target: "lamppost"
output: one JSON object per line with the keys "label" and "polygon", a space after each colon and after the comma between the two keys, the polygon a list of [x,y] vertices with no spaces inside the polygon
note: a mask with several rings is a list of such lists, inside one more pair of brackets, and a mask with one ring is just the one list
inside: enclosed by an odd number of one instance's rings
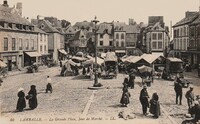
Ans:
{"label": "lamppost", "polygon": [[96,15],[94,19],[94,20],[91,21],[95,24],[94,31],[95,35],[94,33],[95,37],[95,64],[94,68],[95,74],[94,84],[93,87],[99,87],[98,84],[97,70],[97,24],[99,21],[98,22]]}

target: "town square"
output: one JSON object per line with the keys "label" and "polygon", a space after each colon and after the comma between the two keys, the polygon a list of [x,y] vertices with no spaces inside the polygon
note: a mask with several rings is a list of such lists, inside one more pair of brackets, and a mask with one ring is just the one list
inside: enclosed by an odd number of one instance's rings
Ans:
{"label": "town square", "polygon": [[[89,20],[86,15],[83,20],[74,19],[75,21],[58,17],[57,18],[55,12],[50,15],[45,15],[42,11],[34,17],[28,17],[27,12],[28,8],[32,3],[17,1],[14,3],[9,0],[2,0],[0,3],[0,103],[0,123],[5,124],[11,124],[20,123],[27,124],[31,123],[35,124],[46,123],[85,123],[120,123],[157,124],[200,124],[200,51],[200,2],[196,1],[195,9],[189,6],[184,8],[179,19],[166,19],[168,16],[164,14],[155,14],[152,10],[152,15],[147,15],[146,22],[134,19],[130,13],[126,13],[130,18],[122,18],[129,22],[117,21],[113,15],[113,20],[104,21],[98,14],[93,16]],[[90,1],[93,4],[100,3],[89,0],[85,0],[85,4]],[[72,6],[81,4],[70,1]],[[109,1],[105,7],[110,5]],[[161,5],[161,3],[157,2],[157,5]],[[93,8],[93,12],[98,9]],[[183,2],[181,5],[187,4]]]}

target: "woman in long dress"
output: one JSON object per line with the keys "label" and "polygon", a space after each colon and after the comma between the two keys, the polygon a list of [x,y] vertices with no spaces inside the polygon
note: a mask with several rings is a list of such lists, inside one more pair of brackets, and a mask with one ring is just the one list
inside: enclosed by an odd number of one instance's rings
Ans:
{"label": "woman in long dress", "polygon": [[158,93],[154,93],[152,96],[152,99],[150,101],[150,108],[149,112],[154,115],[152,116],[156,118],[157,118],[161,115],[160,108],[159,98],[157,94]]}
{"label": "woman in long dress", "polygon": [[18,98],[17,105],[16,109],[21,112],[22,111],[23,111],[26,106],[25,96],[25,92],[24,94],[23,88],[20,88],[18,91]]}
{"label": "woman in long dress", "polygon": [[37,100],[37,95],[36,86],[35,85],[31,85],[31,88],[29,92],[28,93],[29,99],[28,97],[29,101],[29,106],[31,109],[35,109],[37,106],[38,105]]}
{"label": "woman in long dress", "polygon": [[129,97],[131,96],[129,92],[128,93],[128,89],[125,85],[123,88],[122,98],[121,96],[120,104],[121,103],[123,107],[127,107],[127,106],[130,102]]}

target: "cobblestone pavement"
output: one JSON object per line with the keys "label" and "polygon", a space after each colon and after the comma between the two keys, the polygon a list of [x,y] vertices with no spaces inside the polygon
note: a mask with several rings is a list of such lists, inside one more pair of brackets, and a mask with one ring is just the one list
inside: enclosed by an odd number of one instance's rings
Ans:
{"label": "cobblestone pavement", "polygon": [[[183,94],[183,105],[175,105],[175,94],[172,81],[167,81],[160,79],[155,79],[154,83],[148,89],[151,98],[152,93],[156,91],[160,97],[161,109],[162,114],[159,119],[153,119],[150,114],[148,116],[144,116],[140,113],[142,113],[141,105],[139,101],[139,95],[141,88],[142,90],[141,80],[138,76],[136,79],[136,84],[134,89],[128,89],[131,94],[130,100],[130,104],[126,107],[121,107],[119,102],[122,94],[122,82],[125,75],[119,74],[116,79],[106,80],[101,79],[98,81],[104,85],[104,89],[99,90],[95,91],[93,90],[89,90],[88,87],[93,85],[93,81],[86,79],[82,76],[78,76],[62,77],[59,76],[60,71],[60,67],[55,67],[51,68],[46,68],[41,70],[37,73],[24,73],[18,74],[5,78],[3,83],[0,89],[1,111],[1,115],[3,118],[10,119],[14,118],[15,122],[20,121],[26,120],[26,118],[30,118],[35,119],[35,123],[39,117],[45,122],[50,122],[50,119],[56,120],[57,117],[58,122],[65,120],[69,122],[77,122],[81,116],[86,119],[94,120],[88,122],[90,123],[96,120],[101,120],[117,122],[135,122],[147,124],[170,124],[174,123],[179,124],[185,119],[184,116],[187,112],[186,100]],[[34,110],[26,110],[22,112],[17,112],[15,111],[17,100],[17,92],[18,88],[23,87],[26,95],[32,83],[37,86],[38,96],[38,107]],[[46,83],[46,78],[48,74],[52,79],[53,93],[45,93]],[[127,121],[118,118],[118,112],[124,111],[129,114],[134,118]],[[193,84],[195,88],[194,93],[199,95],[199,87],[198,83],[199,79],[186,75],[187,78],[194,82]],[[188,89],[184,88],[183,92],[185,93]],[[27,103],[27,109],[28,107],[28,101]],[[81,122],[85,122],[84,120]]]}

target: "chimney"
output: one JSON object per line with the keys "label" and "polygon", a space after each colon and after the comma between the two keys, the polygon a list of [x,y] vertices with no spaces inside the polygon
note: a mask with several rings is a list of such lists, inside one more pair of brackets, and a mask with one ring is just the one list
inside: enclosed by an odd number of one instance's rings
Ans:
{"label": "chimney", "polygon": [[8,7],[9,7],[8,4],[7,0],[4,0],[3,2],[3,6]]}
{"label": "chimney", "polygon": [[22,15],[22,3],[20,2],[18,2],[16,6],[17,11],[18,9],[18,13],[21,17]]}

